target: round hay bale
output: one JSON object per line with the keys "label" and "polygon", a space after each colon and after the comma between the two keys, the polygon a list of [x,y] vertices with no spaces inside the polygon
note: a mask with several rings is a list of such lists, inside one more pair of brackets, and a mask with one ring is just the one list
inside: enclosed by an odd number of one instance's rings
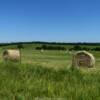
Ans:
{"label": "round hay bale", "polygon": [[39,52],[43,53],[44,51],[44,49],[40,49],[42,50]]}
{"label": "round hay bale", "polygon": [[86,51],[79,51],[77,52],[73,55],[72,64],[73,67],[82,67],[93,68],[95,65],[95,60],[94,56],[90,53]]}
{"label": "round hay bale", "polygon": [[3,59],[6,61],[11,61],[16,62],[20,61],[21,57],[20,52],[19,50],[5,50],[3,53]]}

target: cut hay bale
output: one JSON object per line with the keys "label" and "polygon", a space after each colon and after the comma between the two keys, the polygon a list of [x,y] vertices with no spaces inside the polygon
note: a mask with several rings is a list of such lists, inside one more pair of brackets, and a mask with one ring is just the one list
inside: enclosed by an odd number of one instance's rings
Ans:
{"label": "cut hay bale", "polygon": [[20,52],[19,50],[5,50],[3,53],[3,57],[4,61],[11,61],[16,62],[20,61],[21,57]]}
{"label": "cut hay bale", "polygon": [[77,52],[73,55],[72,64],[73,67],[82,67],[93,68],[95,65],[95,60],[94,56],[90,53],[86,51],[79,51]]}
{"label": "cut hay bale", "polygon": [[44,51],[44,49],[40,49],[42,50],[39,52],[43,53]]}

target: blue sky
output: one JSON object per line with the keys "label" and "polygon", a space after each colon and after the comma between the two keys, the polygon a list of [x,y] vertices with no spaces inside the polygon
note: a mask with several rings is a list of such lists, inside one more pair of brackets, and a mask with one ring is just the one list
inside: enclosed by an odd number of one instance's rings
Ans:
{"label": "blue sky", "polygon": [[0,0],[0,42],[7,42],[26,41],[46,41],[65,42],[100,42],[100,0]]}

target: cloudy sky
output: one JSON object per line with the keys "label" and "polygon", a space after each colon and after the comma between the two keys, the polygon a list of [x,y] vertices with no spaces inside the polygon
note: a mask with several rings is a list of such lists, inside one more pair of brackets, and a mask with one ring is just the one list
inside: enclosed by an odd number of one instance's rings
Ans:
{"label": "cloudy sky", "polygon": [[100,42],[100,0],[0,0],[0,42],[7,42],[26,41],[46,41],[65,42]]}

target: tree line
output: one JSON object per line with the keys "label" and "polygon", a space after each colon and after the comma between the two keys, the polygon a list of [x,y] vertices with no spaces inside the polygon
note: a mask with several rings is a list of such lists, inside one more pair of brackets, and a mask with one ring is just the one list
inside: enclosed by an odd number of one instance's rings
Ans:
{"label": "tree line", "polygon": [[66,48],[61,46],[55,46],[47,45],[43,45],[39,47],[36,47],[36,50],[43,50],[41,49],[46,50],[66,50]]}
{"label": "tree line", "polygon": [[70,43],[62,42],[46,42],[36,41],[32,41],[30,42],[16,42],[4,43],[0,43],[0,46],[4,46],[13,45],[26,44],[35,44],[48,45],[48,44],[53,45],[73,45],[71,46],[75,45],[73,46],[80,45],[93,46],[100,46],[100,43],[99,42],[95,43],[91,43],[87,42],[89,43],[85,42],[81,42],[73,43],[75,42]]}
{"label": "tree line", "polygon": [[41,45],[43,46],[39,46],[34,49],[39,50],[43,50],[41,49],[46,50],[65,50],[74,51],[72,50],[77,51],[81,50],[92,51],[100,51],[100,47],[95,47],[91,48],[86,46],[82,47],[80,45],[76,45],[70,48],[68,48],[64,46],[57,46],[45,45]]}
{"label": "tree line", "polygon": [[[19,48],[20,49],[25,48],[24,45],[25,44],[40,44],[40,46],[38,46],[34,49],[38,50],[42,50],[40,49],[47,50],[67,50],[71,51],[74,50],[78,51],[79,50],[94,51],[100,51],[100,43],[63,43],[49,42],[18,42],[14,43],[0,43],[0,46],[7,46],[12,45],[16,45],[18,49]],[[67,47],[67,46],[72,46],[68,48]],[[91,47],[88,46],[95,46],[90,48]]]}
{"label": "tree line", "polygon": [[93,51],[100,51],[100,47],[96,46],[98,47],[93,47],[91,48],[86,46],[82,47],[78,45],[74,46],[68,50],[71,50],[69,51],[75,50],[76,51],[80,50]]}

